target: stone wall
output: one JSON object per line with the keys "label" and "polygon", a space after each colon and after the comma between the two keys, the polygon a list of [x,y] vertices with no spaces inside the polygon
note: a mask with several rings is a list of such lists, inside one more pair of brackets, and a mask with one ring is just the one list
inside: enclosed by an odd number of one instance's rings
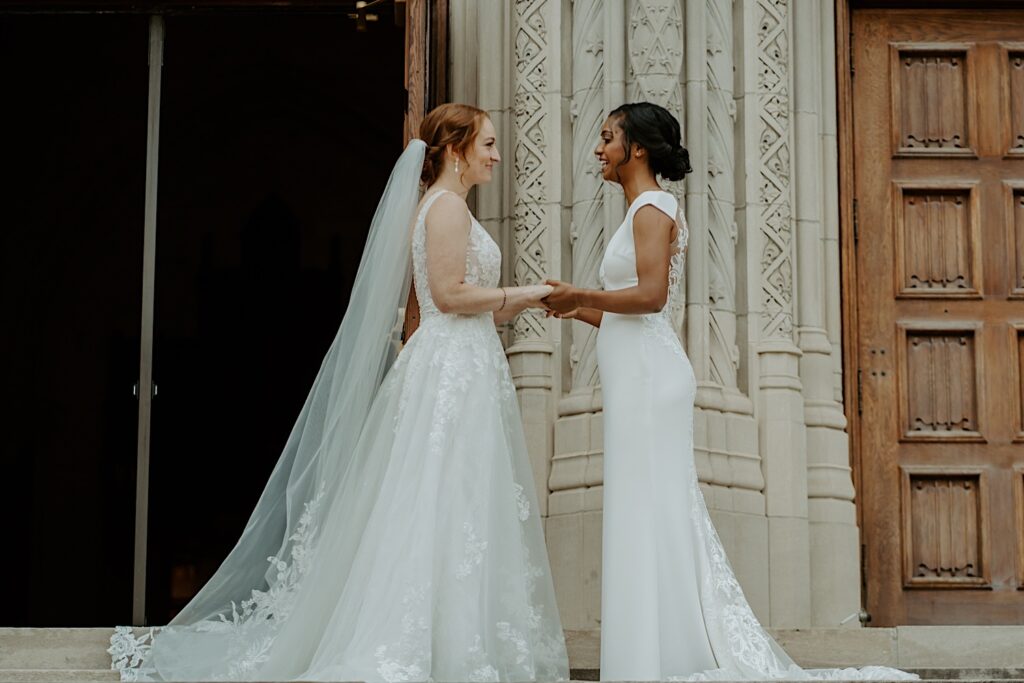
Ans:
{"label": "stone wall", "polygon": [[[492,113],[505,159],[495,182],[476,193],[477,216],[504,248],[507,284],[535,283],[550,275],[593,288],[606,242],[626,212],[621,190],[602,181],[592,154],[605,113],[624,101],[649,100],[665,106],[681,120],[695,173],[667,188],[683,201],[691,232],[686,279],[686,308],[678,327],[699,380],[695,429],[697,467],[707,501],[734,567],[759,618],[774,627],[834,626],[859,609],[858,539],[841,390],[839,267],[833,19],[831,3],[801,0],[451,0],[451,99],[474,103]],[[602,474],[602,402],[592,328],[575,321],[558,322],[526,313],[507,329],[508,351],[521,402],[538,489],[545,508],[547,536],[563,621],[569,630],[598,628],[600,613]]]}

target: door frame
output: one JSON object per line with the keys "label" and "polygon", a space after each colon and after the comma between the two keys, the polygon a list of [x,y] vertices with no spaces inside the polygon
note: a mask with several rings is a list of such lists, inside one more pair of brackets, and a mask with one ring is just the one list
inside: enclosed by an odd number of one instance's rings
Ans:
{"label": "door frame", "polygon": [[861,373],[858,304],[858,279],[856,254],[857,232],[857,210],[855,194],[855,142],[853,134],[853,79],[855,75],[852,61],[853,11],[866,9],[1021,9],[1020,0],[835,0],[835,23],[838,169],[839,191],[839,227],[842,348],[843,396],[849,442],[850,460],[855,496],[856,518],[860,542],[861,614],[862,622],[867,626],[871,618],[867,610],[866,540],[864,518],[865,512],[860,496],[864,475],[862,458],[860,380]]}

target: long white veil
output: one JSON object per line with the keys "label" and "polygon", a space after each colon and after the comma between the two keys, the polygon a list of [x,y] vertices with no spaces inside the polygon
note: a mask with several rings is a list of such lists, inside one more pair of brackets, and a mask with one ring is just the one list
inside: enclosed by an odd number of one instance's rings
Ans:
{"label": "long white veil", "polygon": [[408,293],[411,275],[411,229],[419,196],[419,182],[427,145],[417,138],[410,142],[396,164],[374,215],[345,316],[272,474],[238,542],[206,585],[172,621],[171,626],[184,626],[224,616],[231,620],[233,611],[256,592],[272,590],[281,582],[280,561],[268,563],[268,558],[293,558],[296,540],[309,535],[303,527],[303,515],[312,500],[332,501],[335,489],[351,463],[357,441],[383,377],[394,356],[390,339],[403,294]]}

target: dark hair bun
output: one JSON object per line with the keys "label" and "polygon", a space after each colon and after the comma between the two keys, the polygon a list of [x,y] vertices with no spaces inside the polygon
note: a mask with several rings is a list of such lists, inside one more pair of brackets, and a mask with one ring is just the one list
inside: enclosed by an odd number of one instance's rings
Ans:
{"label": "dark hair bun", "polygon": [[682,180],[686,174],[692,172],[688,151],[681,146],[676,146],[663,155],[656,157],[652,154],[651,163],[652,170],[657,174],[670,181],[675,181]]}
{"label": "dark hair bun", "polygon": [[648,152],[649,166],[654,173],[670,181],[682,180],[686,174],[692,172],[688,152],[681,144],[681,131],[679,123],[674,116],[663,107],[649,102],[623,104],[612,112],[609,116],[620,117],[619,124],[624,132],[628,159],[632,145],[637,144]]}

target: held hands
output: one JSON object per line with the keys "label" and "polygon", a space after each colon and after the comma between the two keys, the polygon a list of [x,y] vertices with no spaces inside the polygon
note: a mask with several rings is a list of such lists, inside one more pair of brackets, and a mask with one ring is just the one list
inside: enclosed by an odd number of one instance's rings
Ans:
{"label": "held hands", "polygon": [[578,297],[578,291],[570,284],[555,280],[548,279],[547,284],[553,288],[551,293],[547,297],[542,300],[547,307],[556,317],[563,318],[570,318],[575,317],[576,310],[579,306]]}
{"label": "held hands", "polygon": [[559,313],[553,310],[549,309],[545,311],[547,317],[554,317],[558,319],[577,319],[579,310],[578,308],[567,312]]}
{"label": "held hands", "polygon": [[547,306],[542,301],[553,292],[554,288],[548,284],[539,284],[537,285],[530,285],[517,288],[521,290],[521,299],[517,304],[516,308],[520,309],[535,308],[547,309]]}

